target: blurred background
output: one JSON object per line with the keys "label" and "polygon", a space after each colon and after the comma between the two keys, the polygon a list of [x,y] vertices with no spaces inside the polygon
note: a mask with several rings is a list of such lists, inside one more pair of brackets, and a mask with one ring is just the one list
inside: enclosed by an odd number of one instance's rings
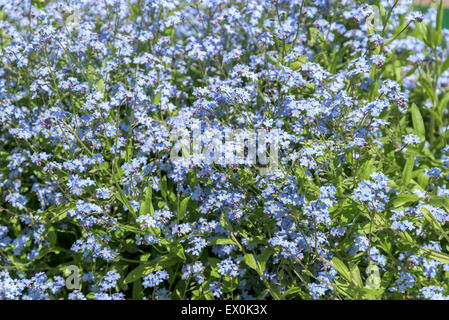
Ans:
{"label": "blurred background", "polygon": [[[439,1],[431,0],[413,0],[414,4],[418,6],[427,6],[433,3],[438,4],[439,4]],[[449,0],[443,0],[443,4],[447,7],[449,7]]]}
{"label": "blurred background", "polygon": [[[414,6],[418,7],[419,10],[423,11],[427,8],[431,7],[435,7],[439,5],[440,1],[441,0],[413,0],[413,2]],[[449,29],[449,0],[443,0],[443,4],[445,7],[443,19],[443,28]]]}

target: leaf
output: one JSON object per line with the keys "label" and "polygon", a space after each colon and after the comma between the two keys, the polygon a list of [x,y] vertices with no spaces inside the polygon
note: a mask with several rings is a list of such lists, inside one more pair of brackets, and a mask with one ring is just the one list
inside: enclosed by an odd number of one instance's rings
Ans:
{"label": "leaf", "polygon": [[443,0],[440,0],[440,1],[437,13],[436,25],[436,29],[438,30],[442,30],[443,20],[444,13]]}
{"label": "leaf", "polygon": [[252,253],[248,253],[243,256],[243,261],[252,269],[258,272],[259,274],[260,270],[259,267],[255,259],[253,254]]}
{"label": "leaf", "polygon": [[353,287],[348,283],[346,283],[337,280],[336,282],[335,280],[335,287],[338,292],[343,295],[352,300],[356,300],[360,298],[362,291],[360,290],[358,290]]}
{"label": "leaf", "polygon": [[427,111],[434,116],[440,126],[443,125],[442,119],[441,118],[439,114],[431,109],[427,109],[426,111]]}
{"label": "leaf", "polygon": [[118,189],[118,192],[116,192],[116,198],[131,212],[134,216],[135,212],[133,208],[128,200],[126,196],[121,189]]}
{"label": "leaf", "polygon": [[425,140],[425,129],[423,119],[420,112],[418,107],[414,104],[412,104],[411,108],[410,108],[412,116],[413,125],[416,136],[417,135],[424,140]]}
{"label": "leaf", "polygon": [[123,176],[124,172],[122,168],[117,165],[117,162],[115,165],[115,171],[113,175],[113,178],[114,176],[116,182],[120,181],[122,176]]}
{"label": "leaf", "polygon": [[415,194],[401,194],[393,200],[393,205],[396,209],[397,208],[405,204],[410,202],[414,202],[419,200],[418,196]]}
{"label": "leaf", "polygon": [[384,22],[384,21],[386,18],[386,11],[385,7],[381,4],[379,2],[378,6],[381,16],[383,24]]}
{"label": "leaf", "polygon": [[402,69],[401,62],[399,60],[395,60],[393,63],[395,75],[396,77],[396,81],[400,82],[402,78]]}
{"label": "leaf", "polygon": [[421,212],[426,220],[437,230],[439,230],[439,226],[438,222],[435,218],[426,208],[422,208],[421,211]]}
{"label": "leaf", "polygon": [[179,261],[177,254],[173,254],[169,253],[171,254],[164,255],[158,258],[152,260],[146,263],[145,271],[144,274],[146,274],[165,268],[167,268],[175,264]]}
{"label": "leaf", "polygon": [[184,249],[181,244],[177,244],[176,248],[175,248],[174,252],[176,255],[176,256],[180,258],[184,261],[186,260],[186,257],[184,253]]}
{"label": "leaf", "polygon": [[406,164],[405,164],[402,175],[403,177],[403,182],[404,186],[407,186],[409,184],[411,177],[414,165],[415,158],[415,154],[414,153],[410,153],[407,158]]}
{"label": "leaf", "polygon": [[390,253],[391,251],[392,246],[391,242],[390,242],[386,239],[382,240],[380,239],[378,240],[381,247],[385,252]]}
{"label": "leaf", "polygon": [[144,295],[143,294],[143,289],[142,284],[140,280],[137,280],[133,282],[132,297],[133,300],[142,300]]}
{"label": "leaf", "polygon": [[351,272],[350,271],[346,265],[340,259],[335,256],[334,256],[332,260],[333,266],[343,278],[349,282],[352,282]]}
{"label": "leaf", "polygon": [[428,29],[432,31],[432,43],[434,47],[438,46],[443,38],[443,32],[442,34],[443,24],[443,19],[444,13],[443,2],[444,1],[440,0],[440,3],[438,7],[436,22],[435,30],[431,30],[433,29],[431,28]]}
{"label": "leaf", "polygon": [[232,231],[231,225],[229,223],[226,218],[224,213],[222,213],[220,219],[220,223],[226,230],[231,231]]}
{"label": "leaf", "polygon": [[161,97],[161,91],[159,91],[159,93],[158,91],[154,97],[153,102],[153,104],[158,105],[160,101]]}
{"label": "leaf", "polygon": [[170,253],[154,259],[150,261],[141,263],[127,275],[124,281],[126,285],[127,284],[133,282],[150,273],[159,270],[169,267],[179,261],[179,257],[175,253]]}
{"label": "leaf", "polygon": [[431,99],[433,102],[435,99],[435,94],[434,90],[433,90],[431,85],[428,80],[422,77],[420,77],[419,80],[419,82],[424,90]]}
{"label": "leaf", "polygon": [[[264,278],[263,273],[266,263],[269,257],[272,253],[271,254],[268,250],[266,253],[262,253],[263,257],[261,258],[265,260],[263,266],[261,263],[257,262],[254,255],[250,253],[244,255],[242,259],[249,267],[257,272],[259,276]],[[274,300],[279,300],[281,295],[278,288],[271,283],[271,282],[264,280],[264,282],[271,295],[272,295]]]}
{"label": "leaf", "polygon": [[174,192],[170,190],[167,191],[168,196],[172,203],[176,203],[177,202],[177,198]]}
{"label": "leaf", "polygon": [[449,237],[447,233],[448,232],[445,232],[440,223],[437,219],[430,211],[425,208],[422,208],[421,211],[423,214],[426,220],[432,224],[435,229],[439,232],[440,236],[446,239],[446,241],[449,241]]}
{"label": "leaf", "polygon": [[413,240],[410,235],[407,231],[404,231],[400,232],[400,237],[404,240],[405,240],[410,243],[414,244]]}
{"label": "leaf", "polygon": [[105,86],[104,81],[105,80],[101,79],[96,83],[97,90],[104,93],[105,91]]}
{"label": "leaf", "polygon": [[151,253],[146,253],[148,254],[144,254],[140,256],[139,260],[143,262],[149,261],[148,260],[148,259],[151,255]]}
{"label": "leaf", "polygon": [[129,283],[134,282],[142,277],[145,269],[145,265],[146,264],[142,263],[134,269],[129,273],[128,274],[125,279],[125,283]]}
{"label": "leaf", "polygon": [[442,39],[442,29],[443,19],[444,13],[443,2],[444,1],[440,0],[440,2],[437,13],[436,23],[436,27],[434,32],[432,36],[432,41],[434,45],[435,46],[437,46],[441,43]]}
{"label": "leaf", "polygon": [[419,175],[417,177],[417,181],[424,191],[427,187],[429,182],[430,177],[429,176],[424,174],[424,169],[420,170],[419,171]]}
{"label": "leaf", "polygon": [[47,235],[47,240],[52,246],[52,247],[56,246],[57,238],[56,231],[54,227],[53,226],[49,228]]}
{"label": "leaf", "polygon": [[347,162],[351,165],[353,165],[353,150],[348,148],[346,150],[345,148],[345,153]]}
{"label": "leaf", "polygon": [[291,63],[291,69],[295,71],[300,71],[302,67],[302,65],[308,62],[308,60],[305,56],[301,55],[300,57],[295,60],[295,61]]}
{"label": "leaf", "polygon": [[160,181],[160,187],[161,193],[164,199],[167,200],[167,177],[165,176],[164,175]]}
{"label": "leaf", "polygon": [[53,223],[56,222],[58,222],[64,219],[67,215],[67,211],[76,207],[76,205],[70,203],[66,205],[61,207],[57,207],[57,209],[50,221]]}
{"label": "leaf", "polygon": [[419,22],[415,24],[419,33],[420,39],[424,41],[427,46],[432,47],[428,39],[428,34],[427,27],[424,22]]}
{"label": "leaf", "polygon": [[269,259],[275,252],[276,251],[272,248],[269,247],[265,249],[259,257],[258,260],[262,272],[264,272],[265,271],[266,265]]}
{"label": "leaf", "polygon": [[448,56],[440,66],[439,74],[441,75],[443,73],[449,68],[449,58]]}
{"label": "leaf", "polygon": [[425,252],[431,258],[438,261],[445,263],[449,263],[449,255],[444,253],[435,251],[427,248],[421,248],[421,250]]}
{"label": "leaf", "polygon": [[306,299],[306,297],[302,289],[299,287],[295,285],[291,287],[288,290],[283,293],[283,297],[285,297],[291,295],[295,295],[299,294],[300,295],[302,299]]}
{"label": "leaf", "polygon": [[311,44],[312,46],[316,43],[318,42],[318,38],[322,39],[321,38],[323,37],[320,37],[321,33],[317,28],[312,27],[308,29],[310,37]]}
{"label": "leaf", "polygon": [[186,211],[190,197],[190,196],[182,200],[179,206],[179,208],[177,216],[179,220],[183,219],[186,212]]}
{"label": "leaf", "polygon": [[139,214],[141,215],[146,214],[150,213],[149,214],[153,215],[154,213],[154,209],[152,203],[152,187],[150,186],[149,185],[146,189],[145,193],[145,197],[143,202],[140,207]]}
{"label": "leaf", "polygon": [[381,296],[385,290],[386,289],[381,288],[379,289],[375,289],[363,288],[363,297],[369,300],[378,300],[382,297]]}
{"label": "leaf", "polygon": [[45,11],[45,7],[48,1],[49,0],[32,0],[31,3],[33,5],[37,8],[41,10]]}
{"label": "leaf", "polygon": [[[443,97],[440,101],[438,105],[438,107],[437,111],[440,116],[440,118],[443,116],[444,112],[448,105],[449,101],[449,92],[446,92]],[[449,56],[447,60],[449,61],[449,60]],[[449,66],[449,62],[448,63],[448,68]]]}
{"label": "leaf", "polygon": [[212,245],[227,245],[229,244],[236,245],[235,241],[229,238],[219,238],[209,241],[209,244]]}
{"label": "leaf", "polygon": [[87,299],[93,299],[95,296],[95,292],[89,292],[86,296]]}
{"label": "leaf", "polygon": [[354,265],[351,269],[350,271],[352,276],[352,278],[359,287],[362,288],[364,286],[360,273],[360,271],[357,265]]}
{"label": "leaf", "polygon": [[373,170],[373,166],[375,161],[375,158],[374,157],[369,160],[364,162],[359,171],[359,175],[361,179],[368,179]]}

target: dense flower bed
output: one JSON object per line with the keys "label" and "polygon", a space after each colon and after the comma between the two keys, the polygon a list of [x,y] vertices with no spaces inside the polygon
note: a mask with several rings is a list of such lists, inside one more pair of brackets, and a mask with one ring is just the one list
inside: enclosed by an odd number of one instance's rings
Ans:
{"label": "dense flower bed", "polygon": [[[449,299],[449,146],[448,142],[449,62],[449,32],[442,29],[442,6],[417,13],[406,1],[248,0],[76,0],[0,0],[0,299]],[[210,162],[211,148],[233,133],[244,142],[245,152],[239,156],[229,144]],[[256,161],[247,157],[252,146],[248,132],[267,137],[265,148],[259,142]],[[275,149],[274,158],[266,155]]]}

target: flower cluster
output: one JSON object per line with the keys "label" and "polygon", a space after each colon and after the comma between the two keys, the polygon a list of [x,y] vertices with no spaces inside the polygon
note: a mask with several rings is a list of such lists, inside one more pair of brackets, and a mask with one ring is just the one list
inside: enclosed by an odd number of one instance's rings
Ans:
{"label": "flower cluster", "polygon": [[[449,254],[448,250],[449,204],[449,31],[441,28],[442,6],[419,11],[401,1],[311,0],[195,0],[33,1],[5,0],[0,2],[0,261],[0,299],[62,299],[85,300],[172,299],[448,299]],[[374,6],[385,13],[383,18],[373,22]],[[69,276],[67,270],[78,270]]]}

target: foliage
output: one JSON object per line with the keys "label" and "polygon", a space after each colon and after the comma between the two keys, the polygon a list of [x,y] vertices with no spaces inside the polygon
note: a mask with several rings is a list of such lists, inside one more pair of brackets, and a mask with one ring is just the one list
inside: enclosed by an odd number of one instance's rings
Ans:
{"label": "foliage", "polygon": [[[449,188],[449,116],[449,31],[442,29],[442,4],[421,14],[400,1],[204,0],[189,2],[179,0],[33,1],[1,1],[0,138],[0,299],[447,299],[449,295]],[[195,118],[204,129],[225,134],[239,128],[275,133],[280,147],[278,170],[265,176],[258,165],[243,162],[239,164],[208,163],[200,153],[172,162],[170,158],[175,130],[189,137]],[[67,284],[69,267],[80,273],[80,289]],[[377,26],[369,23],[373,6],[381,12]],[[212,138],[204,132],[201,143],[207,144]]]}

